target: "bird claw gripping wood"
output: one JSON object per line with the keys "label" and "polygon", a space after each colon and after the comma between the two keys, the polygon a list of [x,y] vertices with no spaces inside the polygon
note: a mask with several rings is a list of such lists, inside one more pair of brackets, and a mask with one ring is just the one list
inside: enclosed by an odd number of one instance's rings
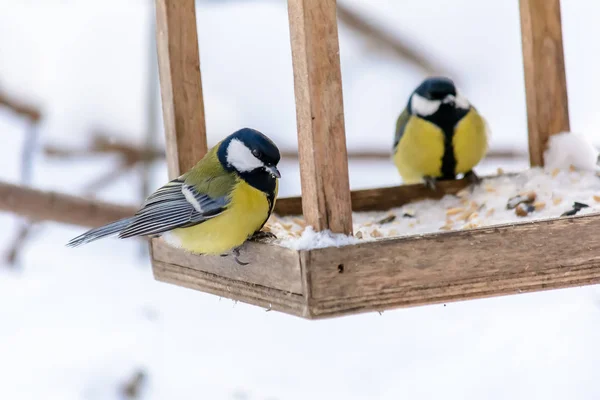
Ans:
{"label": "bird claw gripping wood", "polygon": [[268,241],[273,239],[277,239],[276,235],[270,232],[264,231],[258,231],[251,236],[249,240],[254,241]]}
{"label": "bird claw gripping wood", "polygon": [[471,184],[475,185],[479,185],[482,181],[482,180],[479,176],[475,174],[475,172],[471,170],[464,175],[464,178],[468,180]]}
{"label": "bird claw gripping wood", "polygon": [[[244,262],[240,261],[238,257],[240,256],[240,248],[238,247],[232,250],[232,254],[234,255],[234,259],[238,265],[244,266],[249,264],[248,262]],[[230,255],[230,254],[227,253],[219,255],[222,257],[226,257]]]}
{"label": "bird claw gripping wood", "polygon": [[238,247],[233,250],[234,259],[238,265],[245,266],[249,264],[249,262],[244,262],[240,261],[238,257],[240,256],[240,248]]}
{"label": "bird claw gripping wood", "polygon": [[426,187],[427,187],[431,190],[435,191],[436,189],[436,178],[434,178],[430,176],[424,176],[423,179]]}

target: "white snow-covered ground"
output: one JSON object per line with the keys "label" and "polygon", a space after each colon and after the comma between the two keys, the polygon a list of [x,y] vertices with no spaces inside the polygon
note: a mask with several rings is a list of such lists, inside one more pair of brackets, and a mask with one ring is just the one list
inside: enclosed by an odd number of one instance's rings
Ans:
{"label": "white snow-covered ground", "polygon": [[[149,375],[141,398],[151,400],[190,399],[220,400],[390,399],[599,399],[598,370],[600,360],[600,289],[596,286],[390,311],[322,321],[307,321],[154,281],[147,257],[141,257],[139,242],[109,239],[71,250],[63,245],[84,228],[43,224],[29,240],[17,271],[0,266],[0,399],[101,400],[122,399],[118,388],[140,367]],[[0,87],[37,99],[47,112],[41,131],[43,142],[83,144],[94,127],[108,127],[117,137],[140,141],[144,137],[148,34],[151,1],[23,1],[0,0]],[[407,34],[413,43],[460,73],[463,90],[490,120],[496,148],[526,148],[526,130],[517,1],[435,0],[412,2],[354,0],[346,2],[376,18],[392,31]],[[294,148],[296,141],[287,15],[282,1],[199,5],[199,30],[208,127],[211,143],[244,124],[263,130],[284,147]],[[417,71],[371,49],[342,28],[342,62],[349,148],[388,149],[391,143],[391,126],[409,91],[423,78]],[[563,17],[572,130],[591,133],[593,143],[600,143],[597,95],[600,91],[599,54],[590,50],[600,30],[595,17],[600,11],[600,3],[593,0],[563,1]],[[86,182],[115,163],[111,158],[65,163],[36,156],[34,185],[77,194]],[[0,180],[17,181],[22,133],[27,125],[4,110],[0,110]],[[350,166],[351,186],[359,188],[398,184],[399,178],[391,164],[356,162]],[[103,198],[132,204],[139,202],[136,179],[129,174],[98,195]],[[281,196],[299,194],[298,166],[284,162]],[[8,244],[19,221],[14,216],[0,214],[0,247]],[[504,163],[484,162],[477,170],[482,176],[502,167],[506,172],[527,166],[524,160]],[[166,178],[164,165],[156,166],[155,188]]]}

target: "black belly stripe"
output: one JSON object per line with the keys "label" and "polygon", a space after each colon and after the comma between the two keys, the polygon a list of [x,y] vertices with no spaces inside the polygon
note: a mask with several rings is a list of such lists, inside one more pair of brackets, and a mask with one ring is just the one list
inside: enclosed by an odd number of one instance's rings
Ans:
{"label": "black belly stripe", "polygon": [[441,180],[450,180],[455,179],[456,175],[456,163],[457,165],[456,157],[454,151],[453,145],[454,127],[443,129],[444,137],[444,152],[442,157],[441,176]]}

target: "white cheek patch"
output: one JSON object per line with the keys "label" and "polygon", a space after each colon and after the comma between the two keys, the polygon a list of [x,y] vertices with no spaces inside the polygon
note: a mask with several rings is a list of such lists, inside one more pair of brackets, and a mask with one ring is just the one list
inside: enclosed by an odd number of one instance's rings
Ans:
{"label": "white cheek patch", "polygon": [[262,162],[253,155],[251,150],[247,147],[238,139],[232,139],[227,150],[227,162],[237,170],[241,172],[248,172],[264,166]]}
{"label": "white cheek patch", "polygon": [[413,113],[424,117],[432,115],[437,112],[442,102],[438,100],[429,100],[415,93],[411,98],[411,106]]}

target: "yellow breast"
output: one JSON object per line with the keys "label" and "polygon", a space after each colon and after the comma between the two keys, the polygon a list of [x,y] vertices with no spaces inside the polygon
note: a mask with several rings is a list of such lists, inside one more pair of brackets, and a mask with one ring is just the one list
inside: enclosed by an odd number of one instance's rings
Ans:
{"label": "yellow breast", "polygon": [[[254,188],[240,179],[231,194],[230,205],[222,214],[192,227],[176,229],[164,236],[165,240],[170,243],[190,252],[202,254],[222,254],[244,243],[250,235],[257,231],[266,220],[270,214],[269,204],[266,194]],[[277,194],[277,186],[276,185],[275,198]]]}
{"label": "yellow breast", "polygon": [[405,184],[419,183],[425,175],[435,177],[440,175],[444,150],[444,135],[442,130],[434,124],[418,117],[411,116],[405,128],[404,133],[397,146],[394,156],[394,162]]}
{"label": "yellow breast", "polygon": [[467,173],[475,167],[484,157],[487,151],[488,145],[488,134],[486,124],[484,120],[476,110],[472,108],[459,122],[456,126],[453,138],[453,145],[456,161],[456,174],[462,174]]}
{"label": "yellow breast", "polygon": [[[394,156],[394,162],[405,184],[419,183],[426,176],[441,177],[442,159],[444,152],[444,133],[437,125],[412,115],[407,124],[403,135],[396,149]],[[485,122],[475,109],[471,109],[458,123],[454,129],[453,142],[453,148],[456,161],[456,174],[463,174],[473,169],[485,155],[488,143],[487,130]]]}

